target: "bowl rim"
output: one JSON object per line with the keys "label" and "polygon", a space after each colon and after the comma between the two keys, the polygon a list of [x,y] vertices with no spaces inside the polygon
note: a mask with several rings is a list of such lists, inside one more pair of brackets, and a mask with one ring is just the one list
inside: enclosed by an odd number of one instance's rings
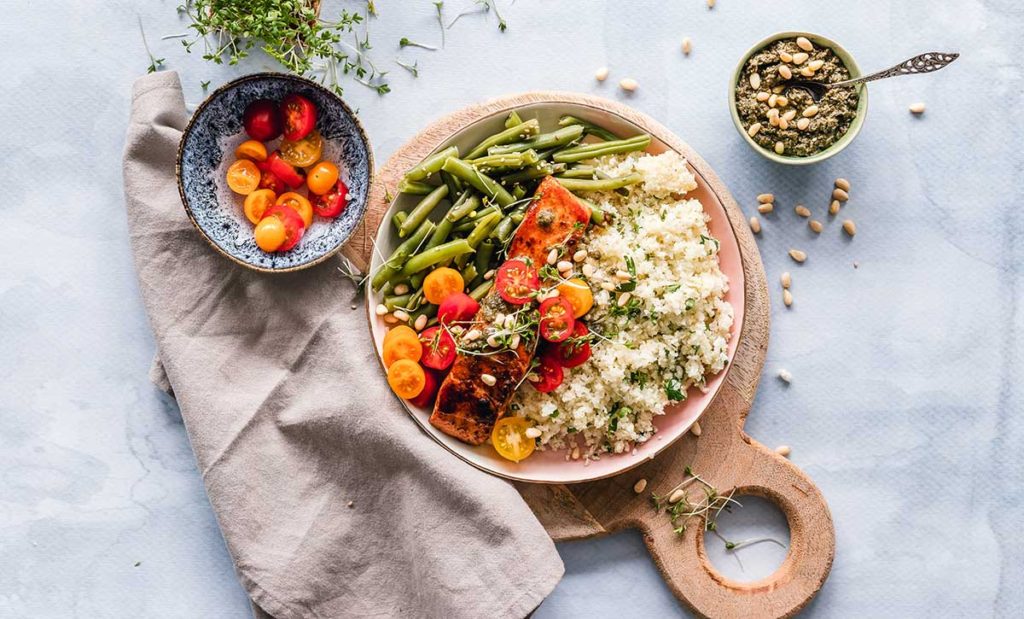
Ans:
{"label": "bowl rim", "polygon": [[[255,271],[266,273],[286,273],[304,270],[324,262],[338,253],[362,225],[368,211],[369,192],[374,176],[374,157],[371,143],[358,117],[349,105],[337,94],[315,81],[297,75],[281,72],[268,71],[248,74],[227,82],[216,88],[196,107],[183,131],[178,145],[175,163],[175,172],[179,195],[183,206],[190,221],[206,242],[218,253],[235,263]],[[334,247],[312,260],[293,266],[277,268],[269,268],[244,261],[226,251],[213,241],[197,221],[193,213],[185,192],[181,171],[186,142],[198,118],[208,105],[216,98],[246,82],[260,80],[268,78],[296,82],[315,89],[336,102],[352,120],[367,151],[368,174],[366,200],[361,213],[347,235]]]}
{"label": "bowl rim", "polygon": [[859,98],[854,119],[846,133],[830,146],[823,150],[808,156],[800,157],[780,155],[763,147],[747,134],[739,117],[736,100],[736,89],[738,80],[744,66],[751,56],[770,44],[781,39],[805,36],[813,42],[832,49],[850,72],[851,78],[861,77],[862,73],[854,58],[846,48],[828,37],[805,31],[782,31],[771,34],[749,48],[741,57],[732,74],[728,89],[729,107],[734,126],[747,144],[761,155],[772,161],[787,165],[807,165],[819,162],[836,155],[848,146],[859,133],[864,123],[868,109],[868,92],[865,84],[855,85]]}

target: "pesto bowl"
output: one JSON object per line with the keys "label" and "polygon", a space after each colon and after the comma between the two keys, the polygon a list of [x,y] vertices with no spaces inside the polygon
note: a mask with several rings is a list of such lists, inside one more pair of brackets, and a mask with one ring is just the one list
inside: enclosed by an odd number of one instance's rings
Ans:
{"label": "pesto bowl", "polygon": [[824,150],[805,156],[797,156],[781,155],[760,145],[748,134],[741,121],[736,100],[737,85],[747,61],[764,48],[779,40],[804,36],[817,46],[830,48],[849,71],[851,79],[861,77],[861,72],[856,62],[848,51],[836,42],[818,34],[798,31],[788,31],[773,34],[755,44],[744,53],[733,72],[729,84],[728,92],[730,112],[735,127],[743,140],[754,150],[771,161],[787,165],[807,165],[823,161],[839,153],[850,144],[859,133],[866,117],[868,106],[868,96],[866,86],[862,84],[854,86],[858,94],[858,101],[854,118],[845,134]]}

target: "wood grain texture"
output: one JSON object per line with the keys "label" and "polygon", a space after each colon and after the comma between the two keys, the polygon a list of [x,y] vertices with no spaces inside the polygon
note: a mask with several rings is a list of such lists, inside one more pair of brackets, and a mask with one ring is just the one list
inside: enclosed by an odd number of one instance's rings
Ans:
{"label": "wood grain texture", "polygon": [[[366,218],[342,253],[360,269],[367,268],[374,236],[402,174],[455,132],[481,118],[529,104],[571,102],[597,107],[628,119],[686,157],[701,182],[706,184],[723,204],[740,244],[745,278],[745,313],[738,350],[721,392],[701,418],[701,437],[688,434],[653,460],[617,477],[569,486],[516,483],[516,487],[555,541],[590,538],[626,528],[637,528],[673,593],[700,617],[787,617],[796,614],[818,591],[829,574],[835,550],[834,528],[827,504],[815,484],[793,464],[747,436],[743,430],[763,369],[769,334],[769,298],[764,270],[754,238],[740,209],[714,172],[686,143],[651,118],[614,101],[574,93],[536,92],[506,97],[457,111],[433,123],[404,145],[380,169],[371,188]],[[694,521],[682,538],[674,533],[667,515],[655,513],[647,497],[650,492],[664,493],[682,480],[687,465],[725,494],[734,489],[737,495],[759,495],[776,503],[785,514],[791,531],[790,550],[781,567],[773,575],[755,582],[737,582],[720,575],[709,562],[703,543],[703,527]],[[647,478],[647,489],[641,497],[632,492],[635,481]]]}

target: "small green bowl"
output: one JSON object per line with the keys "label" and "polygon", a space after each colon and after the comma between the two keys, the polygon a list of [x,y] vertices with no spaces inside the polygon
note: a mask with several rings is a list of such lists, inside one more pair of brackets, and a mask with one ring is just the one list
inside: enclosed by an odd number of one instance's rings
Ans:
{"label": "small green bowl", "polygon": [[831,48],[848,69],[852,78],[860,77],[861,71],[851,54],[839,44],[823,36],[806,32],[781,32],[772,35],[755,44],[743,55],[732,75],[729,85],[729,105],[733,122],[738,132],[749,146],[763,156],[775,162],[788,165],[807,165],[822,161],[837,154],[850,144],[860,131],[866,117],[868,102],[867,89],[863,83],[856,86],[859,97],[855,118],[847,132],[837,141],[826,149],[812,155],[800,157],[780,155],[761,146],[748,135],[742,124],[736,105],[736,89],[742,70],[750,57],[775,41],[803,36],[818,46]]}

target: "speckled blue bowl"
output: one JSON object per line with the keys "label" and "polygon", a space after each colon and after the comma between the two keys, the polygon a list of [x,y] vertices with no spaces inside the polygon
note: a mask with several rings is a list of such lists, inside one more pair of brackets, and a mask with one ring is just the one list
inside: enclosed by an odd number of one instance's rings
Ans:
{"label": "speckled blue bowl", "polygon": [[[196,110],[185,130],[179,146],[176,170],[180,195],[189,218],[214,249],[237,263],[259,271],[280,272],[300,270],[321,262],[339,251],[361,222],[366,210],[368,192],[373,172],[372,151],[365,133],[352,110],[336,95],[314,82],[292,75],[276,73],[261,73],[246,76],[228,83],[214,91]],[[340,153],[336,162],[342,170],[342,177],[348,185],[350,200],[344,212],[332,221],[319,218],[295,248],[287,252],[269,253],[262,251],[254,242],[251,225],[240,216],[239,204],[220,204],[218,198],[218,182],[222,182],[222,162],[234,160],[233,152],[223,152],[231,136],[244,136],[242,121],[245,108],[252,101],[263,98],[279,101],[293,91],[310,99],[318,108],[317,127],[325,140],[325,152],[334,144]]]}

